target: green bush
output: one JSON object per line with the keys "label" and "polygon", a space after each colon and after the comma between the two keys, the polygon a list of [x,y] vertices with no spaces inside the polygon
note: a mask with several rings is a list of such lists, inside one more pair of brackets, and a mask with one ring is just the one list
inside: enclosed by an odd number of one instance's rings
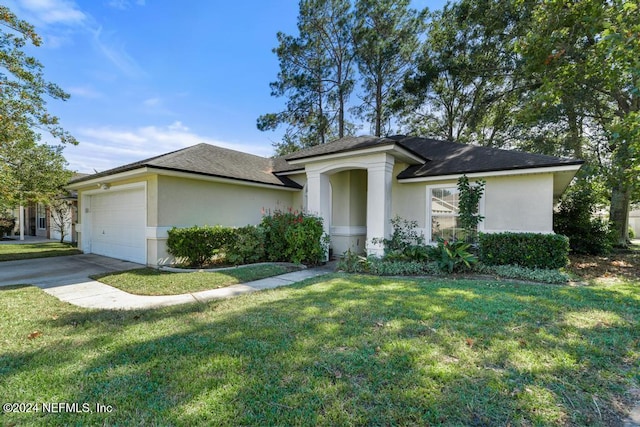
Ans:
{"label": "green bush", "polygon": [[280,261],[309,264],[317,264],[324,260],[328,246],[328,238],[324,233],[322,218],[301,212],[290,211],[286,212],[280,211],[275,212],[264,216],[261,225],[265,232],[265,245],[267,260],[272,261]]}
{"label": "green bush", "polygon": [[228,227],[217,226],[196,226],[188,228],[180,228],[173,227],[168,233],[167,247],[169,252],[177,258],[185,259],[188,265],[194,267],[204,266],[211,261],[213,257],[223,251],[230,241],[234,234],[234,230]]}
{"label": "green bush", "polygon": [[581,254],[600,255],[610,253],[612,246],[608,222],[594,216],[596,204],[593,192],[589,187],[583,187],[566,194],[562,199],[557,212],[553,213],[554,231],[568,237],[571,250],[576,253]]}
{"label": "green bush", "polygon": [[564,267],[568,264],[569,240],[566,236],[554,234],[519,233],[507,233],[486,234],[482,233],[479,237],[479,249],[480,261],[488,265],[517,265],[530,268],[557,269]]}
{"label": "green bush", "polygon": [[2,238],[5,234],[8,235],[11,233],[15,226],[15,222],[16,222],[15,218],[11,217],[0,217],[0,238]]}
{"label": "green bush", "polygon": [[265,231],[260,227],[248,225],[233,230],[233,236],[225,247],[225,253],[226,261],[235,265],[246,264],[259,262],[265,260]]}
{"label": "green bush", "polygon": [[630,239],[634,239],[636,236],[635,237],[635,232],[633,228],[631,227],[629,227],[628,231],[628,235]]}

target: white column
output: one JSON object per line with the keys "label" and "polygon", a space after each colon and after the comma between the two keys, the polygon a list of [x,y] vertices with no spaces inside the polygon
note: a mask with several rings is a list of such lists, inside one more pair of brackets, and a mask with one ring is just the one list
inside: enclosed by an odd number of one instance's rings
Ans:
{"label": "white column", "polygon": [[23,241],[24,239],[24,221],[25,217],[24,206],[20,204],[19,209],[19,219],[20,227],[19,225],[20,233],[20,240]]}
{"label": "white column", "polygon": [[367,236],[366,247],[368,255],[382,256],[384,252],[383,244],[375,244],[371,241],[375,238],[386,238],[390,237],[391,229],[390,221],[391,217],[391,194],[393,174],[394,157],[384,153],[384,157],[367,167],[368,177],[367,202]]}
{"label": "white column", "polygon": [[329,176],[318,171],[311,170],[307,170],[307,211],[312,214],[317,215],[323,219],[323,224],[324,232],[328,235],[330,235],[331,208],[330,193],[330,187]]}

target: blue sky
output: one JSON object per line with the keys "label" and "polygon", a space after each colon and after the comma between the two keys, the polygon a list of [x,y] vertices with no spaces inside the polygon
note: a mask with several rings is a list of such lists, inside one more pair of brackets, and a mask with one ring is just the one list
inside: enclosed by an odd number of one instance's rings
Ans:
{"label": "blue sky", "polygon": [[[298,4],[296,0],[229,1],[213,0],[165,1],[143,0],[4,0],[5,4],[20,18],[33,24],[45,43],[40,48],[29,48],[27,52],[43,62],[46,78],[60,86],[72,96],[67,102],[51,100],[48,104],[50,112],[60,117],[62,125],[81,142],[78,146],[64,149],[71,170],[88,173],[99,171],[203,142],[264,156],[273,155],[272,143],[279,140],[283,132],[259,132],[255,124],[259,115],[280,110],[286,101],[270,96],[269,83],[275,80],[278,70],[277,57],[272,52],[278,31],[296,35]],[[415,7],[441,8],[444,0],[414,0]]]}

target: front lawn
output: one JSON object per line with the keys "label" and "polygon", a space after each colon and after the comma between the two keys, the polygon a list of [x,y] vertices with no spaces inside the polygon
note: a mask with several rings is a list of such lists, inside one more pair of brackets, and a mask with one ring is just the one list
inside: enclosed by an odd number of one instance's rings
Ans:
{"label": "front lawn", "polygon": [[235,284],[248,282],[278,275],[298,270],[298,267],[276,264],[252,265],[212,272],[195,272],[175,273],[149,268],[145,268],[115,273],[93,276],[92,278],[130,293],[140,295],[172,295],[195,292],[229,286]]}
{"label": "front lawn", "polygon": [[[144,311],[91,311],[63,303],[33,287],[0,288],[0,319],[0,394],[5,402],[48,402],[87,403],[94,413],[6,413],[0,416],[0,425],[427,425],[610,425],[619,423],[630,403],[630,390],[640,387],[640,288],[638,280],[620,279],[580,287],[518,284],[490,281],[383,278],[334,274],[283,288],[244,295],[237,298]],[[97,403],[112,406],[111,412],[95,413]]]}
{"label": "front lawn", "polygon": [[25,259],[51,257],[59,256],[80,254],[82,252],[72,245],[67,243],[51,242],[46,242],[44,243],[18,244],[0,244],[0,261],[8,261]]}

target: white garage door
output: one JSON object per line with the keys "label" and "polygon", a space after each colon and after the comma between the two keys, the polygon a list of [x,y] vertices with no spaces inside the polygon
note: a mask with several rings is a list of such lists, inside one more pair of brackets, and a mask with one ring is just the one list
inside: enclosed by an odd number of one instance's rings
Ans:
{"label": "white garage door", "polygon": [[120,191],[107,190],[103,193],[92,196],[90,204],[91,216],[91,252],[106,256],[146,264],[146,240],[145,235],[146,223],[145,195],[144,188]]}

